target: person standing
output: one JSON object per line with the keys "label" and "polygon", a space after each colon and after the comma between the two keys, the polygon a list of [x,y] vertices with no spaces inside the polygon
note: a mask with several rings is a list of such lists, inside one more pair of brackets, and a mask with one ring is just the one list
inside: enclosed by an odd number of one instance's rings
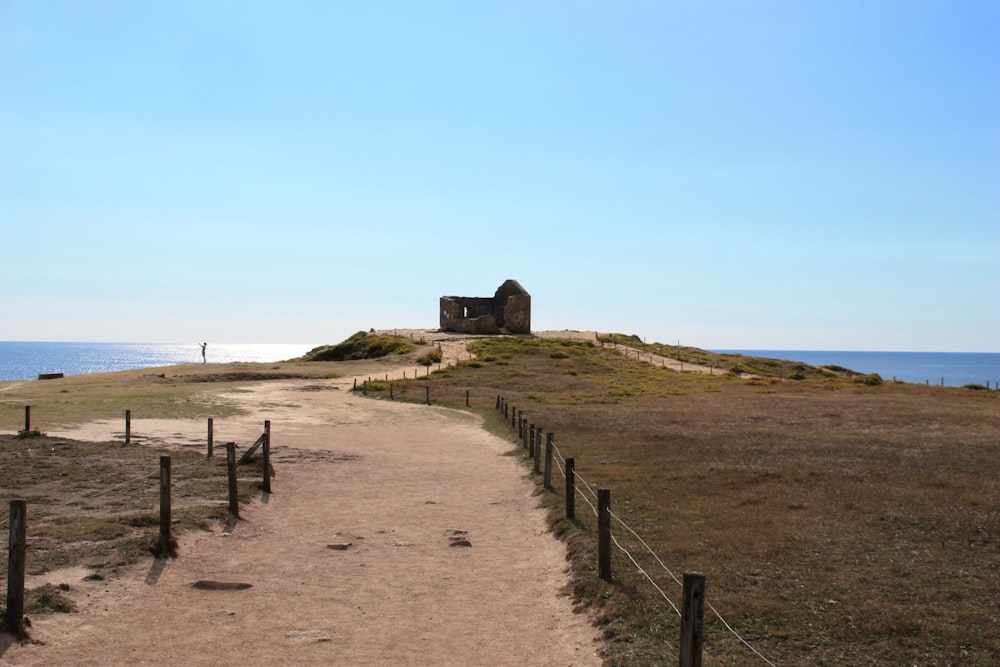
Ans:
{"label": "person standing", "polygon": [[203,359],[203,363],[207,363],[206,353],[207,343],[208,342],[203,342],[200,346]]}

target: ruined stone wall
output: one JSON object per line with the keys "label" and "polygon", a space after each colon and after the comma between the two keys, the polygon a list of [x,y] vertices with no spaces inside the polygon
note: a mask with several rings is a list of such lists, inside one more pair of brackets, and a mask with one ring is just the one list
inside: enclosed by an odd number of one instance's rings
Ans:
{"label": "ruined stone wall", "polygon": [[530,311],[531,301],[530,295],[525,294],[523,295],[516,295],[508,297],[504,306],[503,311],[502,322],[499,326],[511,333],[530,333],[531,329]]}
{"label": "ruined stone wall", "polygon": [[445,331],[454,331],[463,333],[484,334],[494,334],[501,333],[494,314],[494,299],[473,297],[451,297],[442,297],[440,301],[440,328]]}
{"label": "ruined stone wall", "polygon": [[440,328],[445,331],[480,334],[517,333],[530,333],[530,317],[531,297],[515,280],[507,280],[496,292],[493,298],[443,296],[440,301]]}

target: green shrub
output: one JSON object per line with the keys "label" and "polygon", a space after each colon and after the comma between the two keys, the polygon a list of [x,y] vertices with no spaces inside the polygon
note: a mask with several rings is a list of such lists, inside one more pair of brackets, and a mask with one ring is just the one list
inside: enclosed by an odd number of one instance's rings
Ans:
{"label": "green shrub", "polygon": [[435,348],[423,355],[422,355],[416,359],[417,363],[424,366],[430,366],[435,363],[440,363],[442,360],[442,352],[440,348]]}
{"label": "green shrub", "polygon": [[884,384],[884,381],[878,373],[872,373],[868,374],[858,375],[851,379],[854,384],[861,384],[869,386],[880,386]]}
{"label": "green shrub", "polygon": [[374,335],[361,331],[335,346],[325,346],[316,348],[305,355],[304,361],[341,361],[382,358],[388,356],[408,353],[414,349],[414,345],[408,340],[400,336],[392,336]]}
{"label": "green shrub", "polygon": [[978,391],[988,391],[989,388],[981,384],[973,383],[963,385],[963,389],[973,390]]}
{"label": "green shrub", "polygon": [[375,379],[373,380],[367,380],[361,383],[357,387],[357,391],[387,392],[390,388],[390,381],[379,379]]}

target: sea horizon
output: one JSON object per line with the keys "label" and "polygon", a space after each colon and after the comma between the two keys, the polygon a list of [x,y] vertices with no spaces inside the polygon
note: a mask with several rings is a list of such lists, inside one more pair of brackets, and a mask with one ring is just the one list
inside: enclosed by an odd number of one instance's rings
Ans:
{"label": "sea horizon", "polygon": [[[0,341],[0,381],[33,380],[46,373],[73,375],[157,367],[203,362],[200,343],[157,343],[70,341]],[[952,386],[974,384],[995,387],[1000,380],[1000,353],[826,350],[711,349],[716,353],[766,357],[800,362],[815,366],[837,365],[859,373],[877,373],[886,381],[895,380],[912,383]],[[301,343],[208,343],[204,362],[213,363],[247,362],[266,363],[298,358],[318,345]]]}
{"label": "sea horizon", "polygon": [[170,366],[188,363],[228,363],[235,362],[268,363],[298,358],[314,348],[314,344],[267,343],[208,343],[203,359],[201,343],[143,343],[56,341],[0,341],[0,381],[25,380],[37,379],[40,374],[59,373],[66,375],[77,375]]}
{"label": "sea horizon", "polygon": [[1000,380],[1000,353],[982,352],[925,352],[901,351],[814,350],[712,349],[716,353],[766,357],[800,362],[814,366],[837,365],[862,374],[877,373],[886,381],[896,380],[910,383],[940,385],[958,387],[973,383],[995,388]]}

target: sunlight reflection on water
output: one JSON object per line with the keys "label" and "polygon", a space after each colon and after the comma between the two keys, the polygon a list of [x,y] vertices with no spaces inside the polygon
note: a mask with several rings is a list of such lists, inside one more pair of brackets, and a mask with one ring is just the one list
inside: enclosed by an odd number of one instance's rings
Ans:
{"label": "sunlight reflection on water", "polygon": [[[41,373],[61,372],[67,375],[73,375],[202,362],[201,344],[104,343],[44,342],[0,342],[0,381],[35,379]],[[208,343],[206,358],[209,363],[252,362],[267,363],[295,358],[303,355],[316,346],[304,344],[220,344]]]}

